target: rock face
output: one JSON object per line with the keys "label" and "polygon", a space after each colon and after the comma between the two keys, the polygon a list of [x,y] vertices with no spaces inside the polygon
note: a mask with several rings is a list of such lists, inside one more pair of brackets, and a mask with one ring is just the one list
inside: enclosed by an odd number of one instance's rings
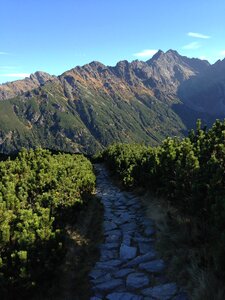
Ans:
{"label": "rock face", "polygon": [[[126,300],[143,300],[147,299],[170,300],[177,298],[184,297],[183,300],[188,299],[178,286],[174,283],[168,282],[164,275],[165,264],[161,259],[157,259],[157,255],[153,243],[155,236],[151,234],[151,239],[146,235],[145,230],[151,226],[153,231],[154,224],[144,216],[144,212],[137,198],[128,193],[124,193],[112,184],[106,170],[100,165],[96,165],[97,173],[97,194],[104,206],[104,223],[109,223],[117,224],[115,229],[107,228],[107,226],[103,226],[104,237],[104,241],[100,248],[100,261],[96,262],[95,266],[89,275],[93,293],[92,299]],[[124,238],[124,225],[133,225],[134,230],[129,230],[129,246],[123,244]],[[142,245],[139,240],[145,241],[150,247],[149,252],[142,255]],[[114,234],[118,238],[112,243],[108,238]],[[112,251],[114,257],[112,260],[108,252]],[[117,222],[119,217],[121,222]]]}
{"label": "rock face", "polygon": [[16,96],[21,95],[26,92],[34,89],[37,88],[47,82],[47,81],[55,79],[56,77],[44,72],[43,72],[38,71],[23,80],[19,80],[0,85],[0,100],[3,100],[15,97]]}
{"label": "rock face", "polygon": [[[149,60],[145,62],[136,60],[130,63],[126,61],[119,62],[113,67],[106,66],[100,62],[94,61],[81,67],[76,67],[56,77],[43,72],[36,72],[26,79],[0,85],[0,137],[0,152],[18,151],[22,146],[27,148],[37,146],[66,151],[81,152],[91,154],[114,142],[135,142],[156,145],[168,136],[183,136],[189,129],[194,127],[197,118],[201,118],[206,123],[211,123],[219,112],[225,115],[224,76],[224,65],[223,61],[210,67],[209,62],[198,59],[192,59],[179,55],[176,51],[170,50],[166,52],[160,51]],[[216,78],[211,86],[206,85],[211,77]],[[216,105],[213,101],[214,94],[216,98]],[[217,80],[222,83],[217,86]],[[125,241],[126,245],[130,238]],[[214,114],[212,118],[209,114]]]}
{"label": "rock face", "polygon": [[179,89],[178,94],[183,101],[187,105],[193,109],[202,112],[207,112],[213,115],[225,116],[225,59],[221,61],[217,61],[214,65],[208,67],[204,72],[193,78],[191,78],[182,84]]}

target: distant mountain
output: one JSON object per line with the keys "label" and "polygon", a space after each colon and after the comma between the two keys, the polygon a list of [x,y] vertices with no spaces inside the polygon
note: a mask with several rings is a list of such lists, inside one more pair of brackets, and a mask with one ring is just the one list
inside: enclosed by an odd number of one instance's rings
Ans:
{"label": "distant mountain", "polygon": [[206,112],[212,115],[225,117],[225,59],[221,61],[218,61],[214,64],[210,66],[203,72],[199,74],[195,77],[192,77],[188,80],[183,83],[179,88],[178,95],[186,105],[197,111],[202,112]]}
{"label": "distant mountain", "polygon": [[210,117],[208,109],[197,109],[193,103],[194,96],[189,97],[195,81],[205,77],[213,67],[206,61],[198,59],[192,59],[179,55],[176,51],[170,50],[165,53],[161,50],[146,62],[136,60],[130,63],[126,61],[118,62],[115,67],[106,66],[99,62],[94,61],[81,67],[76,67],[57,77],[41,72],[37,72],[26,79],[0,85],[0,127],[0,152],[13,152],[22,146],[29,147],[39,146],[70,151],[82,151],[88,153],[92,153],[115,141],[148,143],[155,145],[168,136],[181,136],[187,132],[188,128],[193,127],[198,117],[203,118],[207,123],[216,117]]}

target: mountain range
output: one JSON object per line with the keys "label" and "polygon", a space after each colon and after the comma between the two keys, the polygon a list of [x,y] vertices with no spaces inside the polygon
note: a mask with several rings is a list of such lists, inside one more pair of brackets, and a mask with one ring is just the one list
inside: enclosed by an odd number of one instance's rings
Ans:
{"label": "mountain range", "polygon": [[59,76],[53,76],[43,72],[36,72],[28,78],[0,85],[0,152],[7,153],[19,150],[22,146],[29,148],[39,146],[59,150],[75,152],[79,151],[90,154],[102,149],[114,141],[127,142],[136,142],[156,145],[167,136],[184,136],[195,124],[197,118],[201,118],[205,124],[210,124],[217,118],[223,118],[225,114],[225,60],[219,61],[212,65],[208,61],[182,56],[174,50],[163,51],[159,50],[151,59],[145,62],[137,60],[131,62],[125,61],[120,61],[113,67],[94,61],[81,67],[77,66]]}

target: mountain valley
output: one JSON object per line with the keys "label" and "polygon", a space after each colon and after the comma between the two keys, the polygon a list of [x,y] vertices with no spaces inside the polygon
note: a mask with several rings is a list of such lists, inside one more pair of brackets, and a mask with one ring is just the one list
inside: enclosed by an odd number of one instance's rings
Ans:
{"label": "mountain valley", "polygon": [[135,142],[156,145],[168,136],[184,136],[190,129],[194,127],[197,119],[201,118],[205,124],[211,125],[216,118],[222,118],[225,114],[225,105],[224,78],[225,61],[219,61],[213,65],[204,60],[189,58],[180,55],[174,50],[163,51],[159,50],[151,59],[145,62],[136,60],[130,63],[126,61],[119,61],[115,67],[106,66],[99,62],[95,61],[81,67],[76,67],[57,77],[43,72],[36,72],[26,79],[0,85],[0,152],[7,153],[17,151],[22,147],[30,148],[38,146],[58,150],[91,154],[114,142]]}

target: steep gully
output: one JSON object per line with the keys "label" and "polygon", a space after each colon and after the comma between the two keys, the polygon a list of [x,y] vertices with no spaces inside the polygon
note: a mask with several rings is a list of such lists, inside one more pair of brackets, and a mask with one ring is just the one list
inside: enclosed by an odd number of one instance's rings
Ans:
{"label": "steep gully", "polygon": [[145,217],[145,214],[140,202],[137,197],[128,192],[124,192],[114,185],[110,179],[107,170],[101,165],[96,165],[97,181],[97,195],[101,200],[104,206],[104,242],[100,246],[100,259],[95,265],[89,275],[92,286],[93,296],[90,300],[98,300],[102,299],[115,300],[188,300],[186,294],[173,282],[168,282],[164,273],[166,266],[164,261],[159,258],[154,248],[155,234],[153,222]]}

